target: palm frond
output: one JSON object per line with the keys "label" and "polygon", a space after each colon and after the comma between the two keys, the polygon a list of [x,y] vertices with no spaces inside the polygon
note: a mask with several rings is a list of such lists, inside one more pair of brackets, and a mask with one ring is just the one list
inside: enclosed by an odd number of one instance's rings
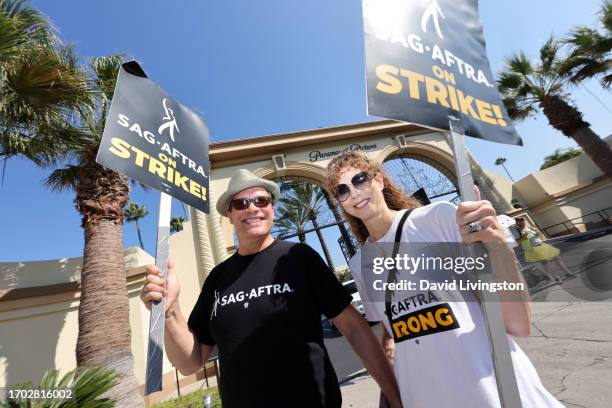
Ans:
{"label": "palm frond", "polygon": [[109,101],[112,100],[117,79],[118,72],[124,58],[122,55],[115,55],[111,56],[105,56],[92,59],[90,65],[95,75],[95,79],[97,87],[104,98]]}
{"label": "palm frond", "polygon": [[537,113],[537,109],[533,103],[526,104],[522,104],[516,103],[515,99],[504,99],[504,104],[510,118],[518,121],[523,120]]}
{"label": "palm frond", "polygon": [[604,29],[608,34],[612,33],[612,1],[606,0],[602,4],[599,13],[599,18],[600,22]]}
{"label": "palm frond", "polygon": [[583,26],[579,26],[572,29],[569,35],[565,38],[564,42],[569,48],[569,52],[566,58],[560,65],[559,73],[574,83],[578,83],[589,78],[599,78],[603,87],[609,87],[610,81],[606,80],[612,70],[612,1],[604,1],[599,13],[599,19],[604,30]]}
{"label": "palm frond", "polygon": [[282,236],[292,234],[299,234],[306,229],[306,226],[309,221],[307,210],[302,206],[288,205],[290,206],[279,206],[276,211],[277,216],[275,217],[274,224],[277,236]]}
{"label": "palm frond", "polygon": [[16,1],[12,0],[0,0],[0,64],[9,61],[19,56],[23,47],[29,44],[36,43],[42,43],[53,37],[52,30],[53,28],[51,23],[40,11],[33,7],[25,4],[23,0]]}
{"label": "palm frond", "polygon": [[55,169],[44,181],[45,186],[56,192],[69,191],[76,191],[77,183],[78,185],[80,167],[76,165],[68,165],[67,167]]}
{"label": "palm frond", "polygon": [[[603,87],[604,86],[606,88],[610,88],[612,85],[612,73],[603,77],[601,81]],[[611,66],[610,68],[612,68]]]}
{"label": "palm frond", "polygon": [[[504,104],[511,119],[516,120],[522,120],[536,112],[536,100],[532,95],[537,91],[533,85],[529,82],[529,77],[521,72],[533,72],[532,67],[526,68],[523,60],[518,60],[511,61],[507,61],[506,70],[501,72],[498,76],[498,89],[502,95]],[[510,67],[520,67],[520,72],[515,71]]]}
{"label": "palm frond", "polygon": [[106,370],[95,367],[88,367],[80,373],[78,377],[73,382],[71,387],[74,391],[75,398],[64,402],[56,408],[76,408],[80,407],[89,408],[97,407],[104,408],[111,408],[116,404],[110,399],[101,396],[118,384],[119,380],[117,373],[112,370]]}
{"label": "palm frond", "polygon": [[525,54],[522,52],[520,52],[515,55],[505,59],[505,65],[509,71],[519,74],[525,77],[527,77],[533,73],[533,69],[532,65]]}
{"label": "palm frond", "polygon": [[540,64],[539,71],[546,73],[550,73],[552,69],[554,69],[558,59],[558,55],[560,48],[559,42],[555,40],[553,36],[550,36],[545,42],[539,51],[540,55]]}
{"label": "palm frond", "polygon": [[324,192],[319,186],[306,182],[292,182],[282,184],[281,187],[282,194],[279,201],[279,206],[276,211],[277,213],[277,221],[275,225],[286,230],[286,232],[298,233],[306,228],[307,224],[317,217],[320,213],[324,211],[326,202]]}
{"label": "palm frond", "polygon": [[7,131],[0,135],[0,156],[6,159],[17,156],[22,156],[29,159],[35,164],[39,166],[43,166],[52,161],[56,160],[56,155],[52,148],[48,145],[43,143],[41,144],[37,143],[34,139],[19,131],[11,130],[13,131]]}
{"label": "palm frond", "polygon": [[590,27],[582,26],[573,28],[568,37],[564,41],[565,44],[570,44],[583,49],[588,49],[597,52],[604,52],[609,50],[605,50],[606,41],[606,37],[600,34],[597,30]]}
{"label": "palm frond", "polygon": [[10,129],[6,129],[4,133],[0,133],[0,157],[23,156],[31,160],[37,165],[43,167],[57,166],[62,163],[79,160],[81,151],[99,141],[84,129],[81,129],[64,122],[54,121],[39,124],[38,128],[33,128],[17,127]]}
{"label": "palm frond", "polygon": [[183,230],[183,224],[186,220],[182,217],[178,216],[176,217],[172,217],[170,223],[170,230],[172,233],[179,232]]}
{"label": "palm frond", "polygon": [[62,118],[67,116],[71,110],[78,106],[93,103],[93,93],[88,83],[88,77],[84,70],[74,66],[69,55],[71,51],[54,49],[47,46],[36,46],[25,51],[17,61],[4,65],[5,71],[5,80],[1,92],[0,114],[5,121],[16,123],[28,123],[44,121],[50,118]]}
{"label": "palm frond", "polygon": [[526,86],[525,76],[521,74],[510,71],[502,71],[498,76],[498,88],[500,92],[504,95],[508,94],[517,95],[525,95],[528,89],[528,86]]}
{"label": "palm frond", "polygon": [[129,206],[124,209],[124,217],[127,222],[133,222],[138,220],[148,215],[149,212],[144,205],[140,205],[135,203],[130,203]]}

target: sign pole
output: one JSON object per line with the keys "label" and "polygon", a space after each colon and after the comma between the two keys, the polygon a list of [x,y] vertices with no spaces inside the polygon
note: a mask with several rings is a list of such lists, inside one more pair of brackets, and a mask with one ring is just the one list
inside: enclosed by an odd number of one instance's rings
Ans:
{"label": "sign pole", "polygon": [[[522,407],[511,357],[498,294],[485,290],[480,292],[479,296],[485,320],[488,337],[501,406],[505,408]],[[455,162],[455,167],[459,189],[463,201],[473,201],[477,200],[471,168],[464,141],[464,130],[459,127],[458,120],[453,117],[449,117],[450,135]]]}
{"label": "sign pole", "polygon": [[[145,396],[158,391],[162,390],[163,358],[165,311],[166,298],[164,296],[161,301],[151,303],[148,350],[147,357]],[[164,281],[167,281],[167,272],[168,266],[170,226],[172,197],[161,191],[158,224],[156,254],[156,264],[159,268],[162,274]]]}

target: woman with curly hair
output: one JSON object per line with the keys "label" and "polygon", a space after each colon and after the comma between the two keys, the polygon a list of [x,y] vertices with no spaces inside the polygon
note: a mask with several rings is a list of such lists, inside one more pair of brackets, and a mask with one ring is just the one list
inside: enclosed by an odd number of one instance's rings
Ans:
{"label": "woman with curly hair", "polygon": [[[496,407],[500,406],[493,364],[489,349],[485,320],[478,301],[446,301],[443,291],[416,289],[409,298],[404,299],[396,292],[394,297],[387,296],[382,300],[375,283],[384,277],[366,262],[362,265],[362,247],[348,263],[360,293],[367,319],[371,321],[381,321],[383,325],[383,346],[397,376],[404,407]],[[504,234],[497,220],[495,211],[488,201],[463,202],[457,207],[448,201],[421,206],[416,199],[406,196],[383,171],[379,165],[362,153],[353,151],[340,154],[329,163],[327,170],[327,191],[340,205],[353,233],[361,244],[383,247],[385,243],[463,243],[484,242],[497,280],[516,283],[524,282],[517,268],[514,253],[504,242]],[[505,295],[500,292],[503,316],[523,407],[558,407],[562,406],[543,386],[535,369],[527,357],[510,336],[529,336],[531,316],[528,292],[512,293],[513,301],[503,301]],[[436,330],[425,331],[426,324]],[[438,320],[427,322],[434,314]]]}

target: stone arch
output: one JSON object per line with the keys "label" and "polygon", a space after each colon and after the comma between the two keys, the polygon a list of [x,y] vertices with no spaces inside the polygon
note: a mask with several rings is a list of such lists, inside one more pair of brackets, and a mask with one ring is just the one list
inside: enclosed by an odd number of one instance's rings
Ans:
{"label": "stone arch", "polygon": [[[321,186],[325,186],[326,166],[335,154],[358,147],[373,160],[382,163],[396,155],[408,154],[415,159],[424,161],[428,164],[435,163],[434,167],[456,185],[456,180],[452,151],[446,134],[410,124],[387,120],[279,134],[212,143],[210,147],[209,157],[211,165],[210,180],[210,194],[211,214],[205,216],[206,220],[195,224],[198,230],[204,230],[201,240],[208,258],[204,269],[209,269],[212,260],[215,264],[227,257],[227,249],[233,244],[232,229],[228,222],[214,211],[214,201],[224,188],[233,171],[240,167],[248,168],[257,176],[268,179],[287,178],[296,178],[305,179]],[[475,180],[488,187],[483,192],[483,197],[490,200],[500,213],[507,209],[495,205],[495,195],[502,197],[500,192],[491,183],[486,181],[487,175],[472,157],[472,164]],[[320,154],[313,156],[314,151]]]}
{"label": "stone arch", "polygon": [[278,171],[271,166],[267,167],[261,167],[253,171],[254,174],[259,177],[272,180],[273,179],[285,177],[298,177],[311,180],[323,188],[325,184],[326,172],[325,168],[315,164],[311,163],[295,161],[295,162],[286,162],[286,169]]}
{"label": "stone arch", "polygon": [[[454,166],[454,160],[451,152],[445,150],[426,142],[413,141],[409,141],[405,147],[401,147],[396,144],[389,145],[379,151],[375,159],[381,164],[385,161],[391,159],[395,156],[399,156],[403,154],[407,154],[418,160],[422,158],[429,161],[432,161],[439,166],[438,168],[457,188],[457,178]],[[475,183],[479,188],[482,198],[491,202],[497,213],[502,214],[510,209],[510,205],[500,193],[475,159],[470,154],[470,162]]]}
{"label": "stone arch", "polygon": [[400,147],[396,145],[388,145],[378,153],[375,159],[380,164],[397,156],[404,154],[408,154],[417,158],[421,157],[432,161],[440,166],[440,171],[446,176],[456,185],[456,176],[454,166],[453,156],[448,152],[435,146],[423,142],[411,141],[404,147]]}

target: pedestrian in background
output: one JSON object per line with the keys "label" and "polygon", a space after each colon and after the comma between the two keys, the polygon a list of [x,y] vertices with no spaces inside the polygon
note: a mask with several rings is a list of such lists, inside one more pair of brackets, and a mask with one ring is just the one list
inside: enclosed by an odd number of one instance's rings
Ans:
{"label": "pedestrian in background", "polygon": [[550,279],[560,283],[562,279],[552,271],[551,262],[555,264],[559,269],[565,273],[565,277],[570,278],[575,276],[569,269],[560,257],[560,250],[552,245],[543,242],[543,237],[540,233],[529,226],[524,217],[516,217],[516,227],[513,233],[517,242],[519,243],[524,253],[525,261],[532,263],[541,263]]}

